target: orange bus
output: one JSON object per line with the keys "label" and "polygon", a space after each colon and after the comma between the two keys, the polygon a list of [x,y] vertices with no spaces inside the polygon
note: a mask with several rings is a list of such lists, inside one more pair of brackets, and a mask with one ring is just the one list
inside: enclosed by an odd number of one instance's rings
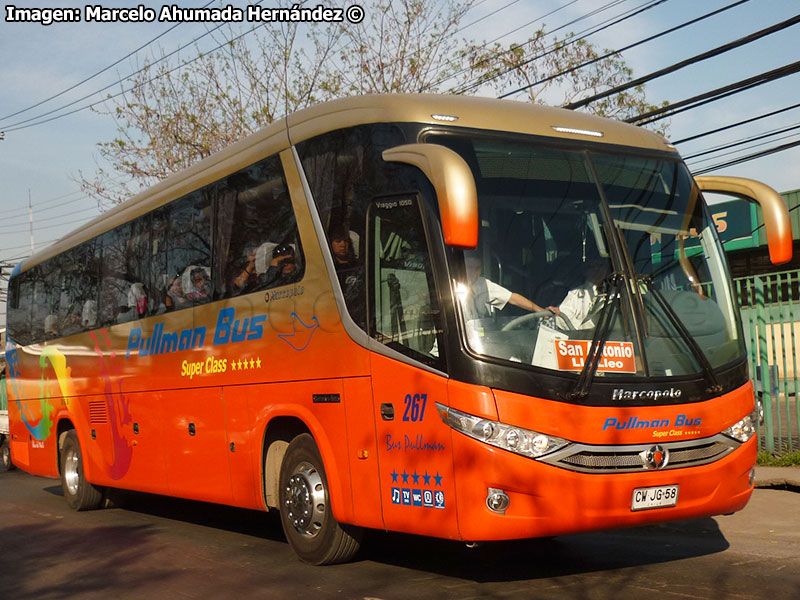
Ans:
{"label": "orange bus", "polygon": [[747,179],[692,177],[673,147],[659,135],[618,122],[563,110],[507,101],[425,95],[361,96],[327,103],[293,114],[125,202],[17,266],[10,281],[7,348],[11,451],[14,464],[33,474],[60,477],[65,498],[77,510],[98,508],[109,488],[137,490],[260,510],[279,509],[287,540],[302,560],[319,565],[351,559],[365,527],[473,542],[556,535],[737,512],[752,493],[757,415],[740,320],[725,257],[701,190],[740,194],[762,204],[774,262],[791,258],[791,235],[786,206],[772,189]]}

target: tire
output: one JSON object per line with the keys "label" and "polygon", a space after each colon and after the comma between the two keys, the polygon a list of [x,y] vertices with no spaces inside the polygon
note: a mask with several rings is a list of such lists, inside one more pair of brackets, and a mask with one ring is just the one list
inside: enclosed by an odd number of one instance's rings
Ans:
{"label": "tire", "polygon": [[10,453],[10,446],[9,442],[8,437],[4,437],[2,444],[0,446],[0,463],[4,469],[4,470],[9,471],[13,470],[16,468],[12,461]]}
{"label": "tire", "polygon": [[350,561],[359,549],[362,535],[361,528],[341,524],[336,521],[331,510],[328,483],[319,451],[311,435],[303,434],[294,438],[287,448],[280,468],[280,505],[281,523],[289,544],[301,560],[314,565],[334,564]]}
{"label": "tire", "polygon": [[77,511],[93,510],[100,507],[104,499],[104,489],[87,482],[84,475],[82,454],[77,435],[73,429],[65,434],[60,457],[62,491],[70,507]]}

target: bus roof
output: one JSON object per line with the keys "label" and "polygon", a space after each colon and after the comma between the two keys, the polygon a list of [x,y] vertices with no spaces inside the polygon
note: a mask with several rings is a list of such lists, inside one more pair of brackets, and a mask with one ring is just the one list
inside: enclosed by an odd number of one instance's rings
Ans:
{"label": "bus roof", "polygon": [[426,94],[387,94],[355,96],[323,103],[304,109],[280,119],[224,149],[169,177],[109,210],[26,260],[13,271],[15,275],[45,260],[145,213],[253,163],[302,141],[329,131],[369,123],[408,122],[517,133],[583,141],[589,141],[675,153],[674,147],[659,134],[622,122],[585,113],[523,102],[485,98]]}

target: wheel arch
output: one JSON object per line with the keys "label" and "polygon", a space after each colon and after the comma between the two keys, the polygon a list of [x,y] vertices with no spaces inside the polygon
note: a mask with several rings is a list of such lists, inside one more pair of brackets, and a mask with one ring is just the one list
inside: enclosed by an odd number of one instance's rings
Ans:
{"label": "wheel arch", "polygon": [[[78,434],[76,428],[70,419],[66,418],[61,418],[58,422],[56,432],[56,462],[58,475],[61,476],[61,457],[65,434],[69,431],[75,430],[77,436]],[[79,435],[79,442],[83,448],[83,445]],[[84,459],[84,469],[86,462]]]}
{"label": "wheel arch", "polygon": [[279,508],[279,478],[281,463],[289,443],[297,436],[306,433],[312,436],[321,456],[328,484],[331,505],[335,518],[341,523],[353,523],[352,495],[345,490],[344,482],[349,478],[349,464],[338,464],[330,437],[319,422],[310,413],[282,412],[269,419],[264,430],[261,459],[261,484],[262,500],[266,508]]}

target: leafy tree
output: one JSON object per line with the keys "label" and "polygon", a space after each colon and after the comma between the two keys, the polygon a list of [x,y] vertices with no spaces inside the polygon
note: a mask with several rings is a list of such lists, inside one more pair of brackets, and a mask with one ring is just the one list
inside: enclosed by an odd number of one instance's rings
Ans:
{"label": "leafy tree", "polygon": [[[599,52],[588,42],[548,41],[542,28],[525,43],[504,48],[458,38],[460,23],[477,0],[376,0],[365,8],[365,18],[360,24],[336,23],[306,27],[296,23],[272,23],[247,36],[222,40],[222,49],[176,65],[167,60],[147,64],[124,85],[122,93],[110,99],[100,111],[116,120],[118,137],[98,144],[99,155],[108,166],[99,168],[90,178],[81,173],[76,178],[86,192],[101,203],[116,203],[271,123],[276,118],[321,101],[355,94],[417,92],[450,92],[491,95],[528,85],[596,58]],[[632,72],[621,57],[615,55],[525,90],[528,102],[564,103],[631,80]],[[650,110],[643,89],[637,88],[590,105],[586,110],[607,116],[622,118]]]}

